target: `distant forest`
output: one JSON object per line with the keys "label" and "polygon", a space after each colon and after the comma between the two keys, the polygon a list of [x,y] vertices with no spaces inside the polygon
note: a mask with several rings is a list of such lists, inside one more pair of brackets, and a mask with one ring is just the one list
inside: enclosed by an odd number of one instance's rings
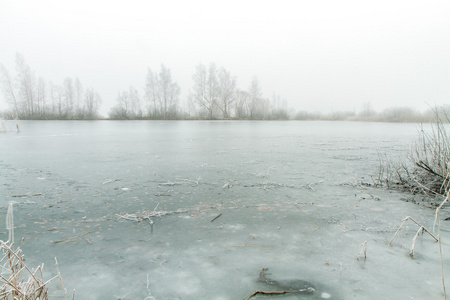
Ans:
{"label": "distant forest", "polygon": [[[109,111],[109,119],[118,120],[176,120],[181,119],[224,120],[319,120],[377,121],[392,122],[427,122],[435,119],[432,109],[423,114],[407,107],[388,108],[380,112],[374,111],[369,103],[365,103],[361,111],[336,112],[327,114],[302,111],[296,112],[288,108],[287,101],[276,93],[269,98],[263,95],[257,77],[253,78],[247,90],[237,89],[237,78],[223,67],[217,68],[213,62],[208,66],[198,65],[192,77],[193,84],[183,106],[180,100],[180,87],[172,77],[170,69],[162,65],[159,72],[148,69],[142,94],[135,88],[131,86],[128,90],[119,92],[115,104]],[[12,75],[4,66],[0,64],[0,88],[9,105],[8,109],[0,112],[0,117],[4,119],[43,120],[93,120],[102,118],[99,113],[102,101],[100,96],[92,87],[84,88],[79,78],[66,77],[60,85],[48,82],[34,73],[21,55],[16,54],[16,74]]]}
{"label": "distant forest", "polygon": [[16,54],[16,74],[13,75],[0,63],[0,86],[4,96],[8,102],[10,108],[6,111],[0,112],[1,116],[6,119],[16,119],[33,120],[42,119],[46,120],[53,119],[69,120],[76,119],[82,120],[93,119],[97,119],[101,103],[101,99],[98,93],[92,87],[84,88],[78,78],[74,79],[69,77],[63,80],[62,84],[55,84],[51,82],[47,82],[41,77],[36,78],[34,71],[25,62],[23,56]]}

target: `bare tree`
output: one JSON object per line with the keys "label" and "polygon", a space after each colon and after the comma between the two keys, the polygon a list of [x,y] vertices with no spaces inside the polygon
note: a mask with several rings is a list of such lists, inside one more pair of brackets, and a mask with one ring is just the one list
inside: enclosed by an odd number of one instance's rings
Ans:
{"label": "bare tree", "polygon": [[113,119],[130,119],[130,114],[129,110],[130,104],[128,92],[124,91],[125,92],[119,92],[118,96],[116,100],[117,104],[113,107],[112,107],[109,113],[109,117]]}
{"label": "bare tree", "polygon": [[191,95],[194,100],[200,107],[206,111],[207,117],[209,119],[214,119],[218,100],[219,90],[217,75],[215,64],[211,63],[208,69],[202,64],[198,65],[196,72],[193,76],[194,85],[193,90]]}
{"label": "bare tree", "polygon": [[161,69],[158,75],[150,69],[148,69],[145,88],[145,96],[149,118],[168,119],[173,119],[177,117],[178,106],[180,91],[179,85],[173,81],[170,70],[163,65],[161,65]]}
{"label": "bare tree", "polygon": [[5,67],[3,66],[5,65],[0,64],[0,77],[1,75],[0,82],[3,94],[10,105],[12,105],[14,109],[14,118],[17,119],[19,118],[19,113],[17,94],[13,81],[9,73]]}
{"label": "bare tree", "polygon": [[249,90],[249,103],[248,107],[249,113],[249,118],[252,119],[262,119],[264,115],[264,108],[261,89],[259,85],[259,83],[257,77],[254,77],[250,85]]}
{"label": "bare tree", "polygon": [[37,109],[36,113],[38,118],[43,119],[45,118],[46,112],[46,87],[45,82],[43,78],[39,77],[38,79],[37,86]]}
{"label": "bare tree", "polygon": [[64,119],[64,115],[63,100],[62,88],[61,87],[50,82],[49,87],[49,94],[50,98],[51,106],[49,113],[51,117],[51,118],[60,119]]}
{"label": "bare tree", "polygon": [[86,119],[96,119],[98,116],[98,111],[101,103],[101,99],[98,93],[93,90],[92,88],[88,88],[85,93],[85,98],[84,96],[85,102],[85,112],[83,116]]}
{"label": "bare tree", "polygon": [[141,101],[139,97],[138,91],[134,87],[130,86],[128,95],[129,99],[130,107],[130,118],[133,119],[141,119],[143,115],[141,104]]}
{"label": "bare tree", "polygon": [[250,95],[247,91],[240,91],[240,90],[236,92],[235,111],[235,117],[238,119],[245,119],[249,117],[248,109],[249,105]]}
{"label": "bare tree", "polygon": [[157,103],[159,102],[159,88],[158,77],[156,73],[155,73],[149,68],[147,73],[146,82],[144,90],[144,95],[147,106],[147,111],[148,117],[153,119],[155,118],[159,118],[161,113],[158,111],[158,107]]}
{"label": "bare tree", "polygon": [[168,119],[176,117],[177,111],[178,101],[179,103],[180,88],[177,83],[173,82],[170,70],[163,65],[162,64],[161,69],[159,76],[160,87],[162,96],[160,101],[162,110],[162,115],[163,119]]}
{"label": "bare tree", "polygon": [[10,75],[4,66],[0,64],[0,87],[7,100],[9,105],[13,108],[13,114],[15,118],[30,119],[81,119],[85,118],[84,114],[87,110],[91,119],[93,115],[98,116],[97,112],[99,108],[100,99],[99,95],[92,90],[90,92],[94,94],[94,104],[89,101],[85,102],[85,96],[81,83],[79,79],[72,80],[69,76],[63,81],[62,85],[56,85],[51,82],[47,85],[44,79],[40,77],[36,80],[34,73],[26,63],[22,55],[16,54],[16,73],[15,77]]}
{"label": "bare tree", "polygon": [[230,72],[223,68],[221,68],[218,73],[218,106],[222,113],[223,118],[229,118],[229,110],[236,99],[236,78],[231,76]]}
{"label": "bare tree", "polygon": [[83,90],[82,84],[78,78],[75,79],[74,90],[74,115],[75,115],[77,119],[82,119],[87,117],[85,114],[89,115],[88,118],[91,119],[90,112],[88,112],[88,108],[86,102],[84,106],[83,103],[83,96],[87,96],[86,95]]}
{"label": "bare tree", "polygon": [[118,96],[116,100],[116,105],[110,110],[109,114],[110,118],[115,119],[139,119],[143,117],[143,115],[140,98],[139,97],[138,92],[134,87],[130,86],[129,91],[119,92]]}
{"label": "bare tree", "polygon": [[288,115],[287,100],[278,95],[274,94],[273,93],[271,104],[271,113],[270,117],[271,119],[280,120],[286,120],[290,117]]}
{"label": "bare tree", "polygon": [[63,85],[64,104],[63,115],[64,115],[66,119],[70,119],[74,118],[74,106],[75,90],[72,78],[68,77],[64,80]]}
{"label": "bare tree", "polygon": [[362,111],[360,113],[358,117],[363,120],[369,120],[375,116],[376,112],[374,111],[370,102],[364,102]]}
{"label": "bare tree", "polygon": [[36,82],[34,73],[31,71],[30,67],[26,64],[24,59],[22,55],[18,54],[16,56],[16,64],[18,83],[19,88],[18,93],[20,100],[22,108],[23,114],[29,119],[34,117],[35,103],[35,84]]}

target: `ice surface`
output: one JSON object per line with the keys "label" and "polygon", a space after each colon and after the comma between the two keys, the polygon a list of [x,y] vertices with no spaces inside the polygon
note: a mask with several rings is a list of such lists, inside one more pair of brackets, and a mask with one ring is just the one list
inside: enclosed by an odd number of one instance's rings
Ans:
{"label": "ice surface", "polygon": [[[417,240],[414,259],[409,258],[409,246],[418,226],[408,222],[390,247],[388,243],[404,217],[411,216],[431,229],[435,211],[399,200],[409,195],[389,190],[371,188],[360,183],[372,183],[371,176],[377,172],[379,153],[385,153],[395,159],[404,159],[416,137],[417,127],[411,124],[324,122],[162,122],[107,121],[87,122],[53,121],[22,121],[20,134],[9,132],[0,134],[0,205],[5,219],[8,202],[15,202],[15,236],[31,265],[45,264],[49,277],[56,272],[53,261],[56,256],[67,290],[76,289],[76,299],[144,299],[151,294],[156,299],[245,299],[257,290],[270,291],[278,287],[258,281],[260,270],[267,267],[270,280],[285,283],[306,282],[314,286],[314,294],[291,294],[272,297],[287,299],[443,299],[438,246],[427,234]],[[189,211],[153,219],[154,225],[118,219],[118,215],[157,211],[174,211],[179,209]],[[450,246],[449,222],[442,222],[444,251]],[[361,257],[361,246],[366,241],[367,259]],[[447,271],[450,262],[446,253],[444,265]],[[65,243],[61,241],[87,233]],[[266,299],[266,296],[256,296],[252,299]],[[1,239],[8,239],[4,229]]]}

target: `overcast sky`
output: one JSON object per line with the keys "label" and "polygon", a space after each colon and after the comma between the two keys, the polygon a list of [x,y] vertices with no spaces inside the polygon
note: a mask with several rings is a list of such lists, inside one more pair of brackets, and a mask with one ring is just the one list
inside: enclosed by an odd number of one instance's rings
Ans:
{"label": "overcast sky", "polygon": [[[297,110],[322,111],[361,110],[366,101],[378,110],[392,106],[408,106],[422,110],[429,105],[450,103],[450,1],[385,0],[263,1],[228,0],[224,1],[161,1],[83,1],[42,1],[0,0],[0,61],[13,73],[16,53],[20,53],[38,76],[55,83],[62,83],[65,77],[79,77],[84,87],[92,86],[103,98],[102,112],[107,111],[114,103],[119,91],[128,89],[131,84],[142,93],[147,69],[159,70],[161,63],[171,69],[173,78],[182,88],[182,101],[188,95],[196,65],[214,63],[219,67],[224,67],[236,76],[239,89],[247,89],[253,76],[257,76],[265,96],[269,97],[275,93],[287,99],[290,106]],[[5,108],[4,99],[0,100],[0,109]]]}

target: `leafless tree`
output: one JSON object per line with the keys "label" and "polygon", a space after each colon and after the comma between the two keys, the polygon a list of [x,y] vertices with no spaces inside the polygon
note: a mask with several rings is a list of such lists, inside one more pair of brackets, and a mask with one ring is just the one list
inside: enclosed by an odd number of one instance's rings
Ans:
{"label": "leafless tree", "polygon": [[0,82],[2,90],[2,91],[5,97],[9,104],[13,106],[14,110],[14,118],[18,120],[19,114],[19,109],[18,105],[17,92],[12,79],[9,73],[5,67],[3,66],[5,65],[0,64],[0,77],[1,75]]}
{"label": "leafless tree", "polygon": [[134,87],[130,86],[129,91],[119,92],[116,102],[117,102],[115,106],[110,110],[109,114],[110,118],[115,119],[142,119],[143,115],[141,101],[139,97],[138,92]]}
{"label": "leafless tree", "polygon": [[280,96],[275,94],[273,94],[271,104],[271,114],[270,118],[272,119],[279,120],[286,120],[289,118],[288,113],[287,101]]}
{"label": "leafless tree", "polygon": [[64,79],[63,86],[64,103],[63,107],[64,107],[63,111],[63,115],[64,115],[66,119],[73,119],[74,117],[74,106],[75,90],[72,78],[68,77]]}
{"label": "leafless tree", "polygon": [[194,85],[191,95],[194,100],[206,113],[207,119],[214,119],[218,101],[219,91],[217,72],[215,64],[211,63],[208,69],[203,65],[201,64],[197,66],[196,72],[193,76]]}
{"label": "leafless tree", "polygon": [[257,77],[254,77],[251,82],[249,89],[249,103],[248,107],[249,113],[249,118],[252,119],[263,119],[264,117],[264,102],[262,96],[262,92]]}
{"label": "leafless tree", "polygon": [[238,119],[246,119],[249,117],[248,106],[249,108],[250,95],[247,91],[243,91],[239,90],[236,92],[235,111],[235,117]]}
{"label": "leafless tree", "polygon": [[143,114],[142,109],[141,102],[137,89],[131,86],[130,85],[129,92],[130,110],[131,118],[134,119],[141,119]]}
{"label": "leafless tree", "polygon": [[[86,94],[83,90],[83,87],[79,79],[77,78],[75,79],[74,88],[74,103],[74,110],[76,118],[81,119],[88,117],[90,120],[91,118],[88,106],[86,102],[86,107],[84,107],[83,102],[83,96],[86,96],[87,92],[86,90]],[[89,117],[85,115],[85,114],[89,115]]]}
{"label": "leafless tree", "polygon": [[95,119],[98,117],[98,113],[99,107],[101,103],[101,99],[98,93],[93,90],[93,88],[88,88],[85,93],[85,113],[83,114],[83,118],[88,119]]}
{"label": "leafless tree", "polygon": [[[90,119],[93,115],[98,116],[99,105],[90,106],[86,106],[89,101],[85,102],[83,89],[79,79],[72,80],[69,76],[63,81],[62,85],[56,85],[52,83],[46,84],[45,80],[40,77],[36,80],[34,73],[26,63],[22,55],[16,54],[16,76],[11,76],[4,66],[0,64],[0,87],[13,111],[8,113],[14,115],[15,118],[28,119],[86,119],[85,113],[88,112]],[[90,93],[94,93],[95,103],[99,103],[100,96],[91,89]]]}
{"label": "leafless tree", "polygon": [[34,111],[35,107],[35,88],[36,82],[34,73],[31,71],[30,67],[26,64],[24,59],[22,55],[18,54],[16,56],[16,64],[18,83],[18,95],[21,103],[23,114],[28,118],[33,118],[35,113]]}
{"label": "leafless tree", "polygon": [[153,72],[150,68],[148,71],[145,88],[145,96],[149,118],[168,119],[173,119],[177,117],[178,106],[180,91],[179,85],[173,81],[170,70],[163,65],[161,65],[161,69],[159,73]]}
{"label": "leafless tree", "polygon": [[116,100],[116,106],[112,107],[109,113],[109,117],[113,119],[130,119],[131,117],[129,110],[129,105],[130,107],[128,92],[124,91],[125,92],[119,92],[118,96]]}
{"label": "leafless tree", "polygon": [[236,78],[231,76],[230,72],[223,68],[221,68],[218,73],[218,106],[222,113],[223,118],[225,119],[229,118],[229,111],[233,104],[236,99]]}
{"label": "leafless tree", "polygon": [[41,119],[45,118],[46,110],[46,87],[45,82],[43,78],[39,77],[37,83],[37,98],[36,96],[37,102],[37,107],[36,111],[37,117]]}
{"label": "leafless tree", "polygon": [[160,112],[158,112],[158,107],[157,103],[159,102],[159,98],[158,77],[156,73],[155,73],[150,69],[148,69],[147,77],[146,78],[146,82],[144,90],[145,90],[144,95],[147,106],[147,113],[149,118],[156,118],[160,116]]}

